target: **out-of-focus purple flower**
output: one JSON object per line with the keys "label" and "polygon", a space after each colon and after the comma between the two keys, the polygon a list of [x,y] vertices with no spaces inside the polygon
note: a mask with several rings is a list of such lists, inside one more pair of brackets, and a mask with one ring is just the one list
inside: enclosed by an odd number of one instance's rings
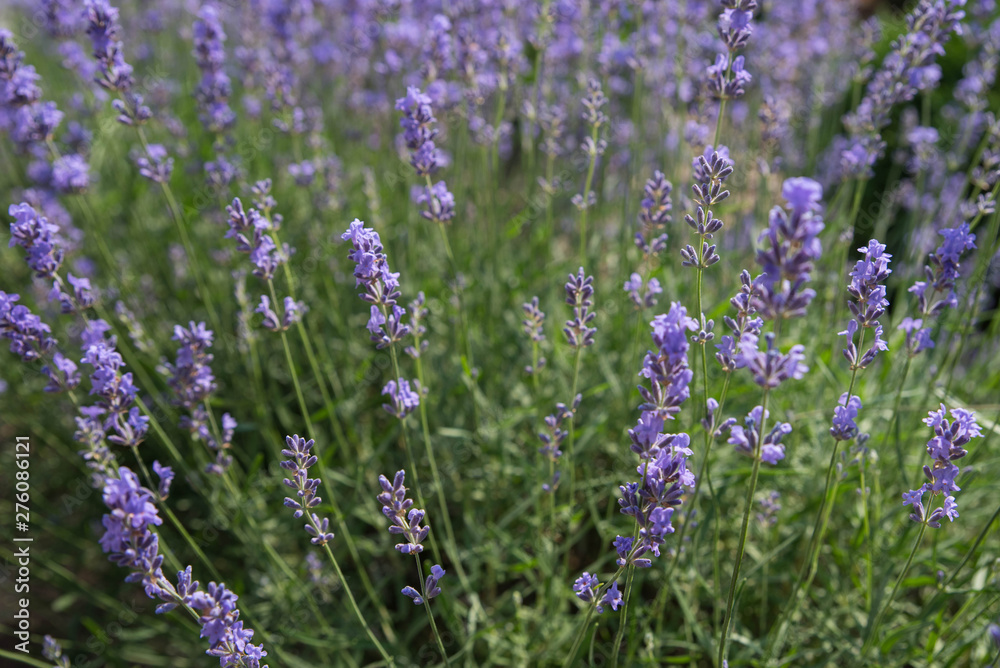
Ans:
{"label": "out-of-focus purple flower", "polygon": [[657,278],[651,278],[647,284],[643,293],[643,280],[639,273],[633,273],[624,285],[624,291],[629,293],[630,298],[636,307],[641,308],[650,308],[656,305],[657,300],[655,295],[662,293],[662,288]]}
{"label": "out-of-focus purple flower", "polygon": [[[49,377],[49,382],[44,389],[46,392],[55,393],[71,390],[79,384],[81,377],[76,364],[59,352],[54,352],[52,365],[44,365],[41,371]],[[0,329],[4,322],[0,319]]]}
{"label": "out-of-focus purple flower", "polygon": [[592,276],[586,276],[583,267],[580,267],[576,275],[570,274],[569,279],[565,286],[566,296],[566,303],[573,306],[573,319],[567,321],[563,330],[569,345],[574,348],[579,348],[593,345],[596,328],[590,326],[597,314],[591,311],[593,304],[592,298],[594,293]]}
{"label": "out-of-focus purple flower", "polygon": [[163,184],[168,182],[173,169],[173,158],[169,156],[165,147],[159,144],[152,144],[148,146],[147,155],[142,155],[136,158],[136,163],[139,169],[140,175],[154,182]]}
{"label": "out-of-focus purple flower", "polygon": [[[926,451],[934,460],[933,467],[925,465],[923,471],[927,481],[921,487],[903,494],[904,504],[913,508],[910,518],[917,522],[926,522],[929,527],[939,528],[941,519],[947,517],[952,522],[958,515],[954,494],[961,489],[955,481],[961,469],[953,462],[964,457],[967,453],[964,447],[974,438],[982,436],[982,429],[976,422],[974,411],[958,408],[952,409],[950,422],[946,416],[948,411],[942,403],[938,410],[929,412],[923,422],[933,429],[934,436],[927,442]],[[932,505],[935,496],[940,494],[945,497],[942,507],[936,508],[928,514],[922,501],[923,495],[930,492]]]}
{"label": "out-of-focus purple flower", "polygon": [[51,335],[51,329],[26,307],[16,303],[20,297],[16,294],[0,291],[0,338],[10,340],[10,351],[19,355],[25,363],[38,359],[47,354],[55,347],[57,342]]}
{"label": "out-of-focus purple flower", "polygon": [[836,441],[848,441],[858,435],[859,430],[855,421],[862,406],[859,396],[843,393],[838,401],[838,405],[834,410],[834,416],[830,433]]}
{"label": "out-of-focus purple flower", "polygon": [[540,310],[539,305],[539,298],[535,295],[531,301],[522,305],[522,308],[525,314],[525,318],[522,322],[525,332],[531,339],[534,343],[540,343],[545,340],[544,329],[545,313]]}
{"label": "out-of-focus purple flower", "polygon": [[672,201],[670,196],[672,189],[672,184],[665,178],[663,173],[657,170],[644,186],[644,196],[640,204],[640,210],[638,220],[640,228],[635,237],[635,244],[646,255],[657,255],[666,248],[667,235],[664,231],[667,224],[671,221]]}
{"label": "out-of-focus purple flower", "polygon": [[175,476],[175,474],[171,467],[161,465],[158,461],[154,460],[152,467],[153,471],[159,480],[157,492],[161,501],[168,497],[171,484]]}
{"label": "out-of-focus purple flower", "polygon": [[976,248],[976,235],[971,233],[969,223],[962,223],[959,227],[943,229],[938,233],[944,238],[943,243],[929,256],[928,263],[924,268],[925,280],[916,282],[908,291],[918,296],[918,307],[922,318],[939,316],[946,308],[954,308],[959,303],[954,289],[956,281],[960,275],[961,257],[968,251]]}
{"label": "out-of-focus purple flower", "polygon": [[279,249],[268,232],[278,228],[281,219],[279,215],[267,216],[275,203],[270,194],[270,181],[259,182],[255,187],[269,207],[263,213],[255,207],[245,210],[240,198],[234,198],[231,205],[227,206],[229,228],[224,237],[235,239],[237,243],[237,250],[248,254],[255,268],[253,274],[266,280],[271,279],[279,266],[288,261],[292,251],[286,243]]}
{"label": "out-of-focus purple flower", "polygon": [[302,187],[307,187],[315,180],[316,174],[316,167],[312,161],[306,160],[299,163],[293,163],[288,166],[288,173],[294,180],[297,186]]}
{"label": "out-of-focus purple flower", "polygon": [[421,92],[419,88],[409,86],[406,96],[396,100],[395,109],[404,112],[400,124],[404,131],[404,140],[411,153],[411,163],[421,178],[426,177],[434,173],[441,165],[441,155],[433,142],[439,131],[433,127],[436,122],[433,112],[431,98]]}
{"label": "out-of-focus purple flower", "polygon": [[195,93],[201,110],[200,119],[210,132],[222,133],[232,127],[237,117],[228,104],[228,100],[232,93],[231,81],[224,70],[225,55],[224,44],[226,37],[218,12],[214,5],[206,2],[198,9],[198,17],[193,26],[194,53],[202,76]]}
{"label": "out-of-focus purple flower", "polygon": [[423,551],[423,543],[431,528],[421,525],[425,516],[425,511],[413,508],[413,500],[406,497],[407,489],[404,485],[405,477],[405,470],[398,470],[391,484],[385,476],[379,475],[379,481],[382,491],[376,498],[382,505],[382,511],[392,524],[389,528],[389,532],[394,535],[402,536],[407,542],[396,544],[395,549],[404,554],[418,554]]}
{"label": "out-of-focus purple flower", "polygon": [[[756,405],[744,419],[744,425],[730,424],[730,436],[727,442],[735,446],[736,451],[752,457],[759,456],[762,461],[775,466],[785,455],[785,446],[780,441],[793,430],[790,424],[778,422],[771,429],[762,439],[760,434],[762,407]],[[766,419],[769,415],[769,411],[762,415]]]}
{"label": "out-of-focus purple flower", "polygon": [[868,177],[875,162],[885,149],[881,134],[882,129],[890,123],[893,106],[913,99],[917,92],[934,86],[939,75],[933,68],[936,57],[944,53],[944,45],[954,32],[960,32],[965,0],[921,0],[907,16],[908,30],[893,42],[892,51],[885,57],[882,66],[868,82],[864,96],[856,108],[842,119],[851,139],[841,153],[841,170],[845,178]]}
{"label": "out-of-focus purple flower", "polygon": [[187,328],[175,324],[172,340],[177,341],[181,344],[177,352],[176,363],[164,365],[169,373],[168,383],[174,391],[178,404],[190,410],[204,401],[217,387],[210,365],[214,356],[206,351],[212,344],[214,335],[212,331],[206,328],[205,323],[191,321]]}
{"label": "out-of-focus purple flower", "polygon": [[685,221],[699,238],[700,254],[695,247],[688,245],[681,249],[682,266],[704,269],[716,263],[721,259],[716,252],[716,245],[707,243],[724,225],[722,220],[715,218],[710,208],[727,198],[730,194],[728,190],[724,190],[724,183],[734,171],[727,147],[721,145],[717,147],[708,146],[704,154],[696,157],[693,162],[693,174],[694,182],[692,189],[697,207],[695,216],[685,215]]}
{"label": "out-of-focus purple flower", "polygon": [[285,331],[294,324],[301,321],[302,316],[308,309],[304,303],[287,296],[283,299],[283,314],[280,318],[271,307],[270,300],[266,295],[260,295],[260,303],[254,311],[263,315],[263,326],[272,331]]}
{"label": "out-of-focus purple flower", "polygon": [[776,491],[772,491],[759,500],[760,510],[756,515],[757,520],[764,528],[774,526],[777,522],[779,513],[782,507],[779,501],[781,494]]}
{"label": "out-of-focus purple flower", "polygon": [[67,280],[72,290],[71,294],[65,291],[65,283],[57,277],[53,283],[53,287],[49,294],[49,301],[59,301],[62,313],[66,314],[75,313],[92,307],[96,301],[89,278],[77,277],[68,272]]}
{"label": "out-of-focus purple flower", "polygon": [[908,354],[912,357],[917,355],[924,350],[936,347],[931,337],[931,327],[923,327],[923,319],[914,319],[907,316],[901,322],[897,329],[906,333],[906,345]]}
{"label": "out-of-focus purple flower", "polygon": [[[388,413],[402,420],[419,406],[420,398],[419,394],[411,390],[409,380],[402,379],[388,381],[382,391],[383,396],[388,395],[388,402],[382,406]],[[413,382],[419,391],[420,385],[418,381]]]}
{"label": "out-of-focus purple flower", "polygon": [[766,344],[766,349],[762,351],[758,349],[758,341],[756,337],[745,337],[741,344],[740,351],[748,368],[759,386],[774,389],[783,382],[790,379],[801,379],[809,369],[805,364],[804,345],[795,345],[790,348],[788,353],[783,353],[774,345],[774,336],[771,332],[765,336]]}
{"label": "out-of-focus purple flower", "polygon": [[801,177],[786,180],[781,191],[787,202],[787,211],[777,206],[770,211],[768,229],[763,232],[758,240],[761,245],[756,258],[764,273],[759,279],[759,291],[754,305],[765,319],[789,318],[803,316],[816,291],[806,287],[815,261],[820,257],[822,250],[819,234],[824,228],[821,212],[822,187],[816,182],[808,178]]}
{"label": "out-of-focus purple flower", "polygon": [[89,184],[89,165],[83,157],[77,154],[69,154],[57,158],[52,164],[52,183],[56,190],[65,193],[78,193],[86,190]]}
{"label": "out-of-focus purple flower", "polygon": [[71,668],[70,658],[63,655],[63,651],[61,646],[55,639],[48,635],[43,637],[43,642],[42,657],[53,663],[56,668]]}
{"label": "out-of-focus purple flower", "polygon": [[423,207],[420,212],[423,217],[431,221],[444,223],[449,221],[455,216],[455,200],[453,194],[448,190],[444,181],[438,181],[429,188],[421,188],[417,197],[417,203]]}

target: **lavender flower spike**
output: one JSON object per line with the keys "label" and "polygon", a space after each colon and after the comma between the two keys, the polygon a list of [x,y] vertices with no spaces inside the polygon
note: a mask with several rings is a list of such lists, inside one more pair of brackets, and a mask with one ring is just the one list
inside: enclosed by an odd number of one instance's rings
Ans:
{"label": "lavender flower spike", "polygon": [[[431,572],[427,577],[424,584],[424,590],[428,600],[437,596],[442,592],[438,585],[441,579],[446,575],[446,571],[439,565],[435,565],[431,567]],[[406,586],[400,592],[411,598],[416,606],[424,603],[424,599],[422,595],[411,586]]]}
{"label": "lavender flower spike", "polygon": [[[851,282],[848,286],[848,292],[850,296],[849,307],[855,318],[849,322],[846,330],[837,334],[847,337],[847,347],[842,352],[852,368],[865,368],[872,363],[879,352],[888,349],[887,343],[881,338],[882,326],[877,321],[889,304],[884,283],[891,271],[888,266],[891,255],[885,253],[885,245],[871,239],[867,247],[859,249],[864,255],[856,264],[851,273]],[[875,336],[869,349],[861,355],[854,343],[854,336],[859,328],[871,328]]]}
{"label": "lavender flower spike", "polygon": [[382,504],[382,513],[393,523],[389,528],[389,533],[402,536],[408,542],[396,544],[395,549],[404,554],[418,554],[424,550],[422,543],[429,533],[431,527],[421,526],[426,511],[413,508],[413,500],[406,497],[407,488],[404,486],[405,470],[398,470],[391,484],[385,476],[379,475],[379,482],[383,491],[377,496],[377,500]]}
{"label": "lavender flower spike", "polygon": [[[281,454],[290,459],[281,462],[280,466],[286,470],[292,471],[292,478],[283,480],[284,484],[296,491],[296,499],[285,498],[284,505],[294,510],[294,517],[299,518],[321,503],[321,498],[315,495],[321,482],[320,478],[312,479],[307,477],[308,469],[318,461],[317,456],[310,453],[315,441],[311,439],[307,441],[297,435],[286,436],[287,448],[282,450]],[[310,513],[310,522],[303,527],[312,536],[311,541],[314,545],[322,546],[333,540],[334,534],[329,531],[329,518],[320,519],[315,513]]]}
{"label": "lavender flower spike", "polygon": [[574,318],[567,321],[563,330],[569,344],[572,348],[579,348],[593,345],[596,328],[590,326],[597,314],[591,311],[593,304],[593,276],[586,276],[582,266],[576,275],[570,274],[569,279],[565,286],[567,296],[565,302],[573,307]]}
{"label": "lavender flower spike", "polygon": [[[963,448],[974,438],[983,436],[981,428],[976,422],[974,412],[959,408],[951,409],[951,421],[946,418],[947,410],[942,403],[938,411],[930,411],[924,423],[933,429],[934,435],[927,443],[927,452],[934,460],[933,467],[924,465],[923,471],[927,481],[918,488],[903,494],[904,505],[910,505],[914,509],[909,518],[917,522],[926,522],[931,528],[940,528],[940,522],[945,516],[952,522],[958,515],[954,494],[962,489],[955,482],[960,470],[954,462],[964,457],[968,452]],[[936,495],[944,495],[943,505],[928,514],[922,501],[924,494],[930,492],[931,506]]]}
{"label": "lavender flower spike", "polygon": [[[775,466],[785,455],[785,447],[781,442],[782,438],[792,432],[791,424],[778,422],[761,440],[760,431],[762,406],[755,406],[747,416],[744,422],[745,426],[731,424],[729,443],[735,446],[736,451],[753,457],[758,451],[761,461]],[[769,411],[763,415],[765,419],[769,416]]]}

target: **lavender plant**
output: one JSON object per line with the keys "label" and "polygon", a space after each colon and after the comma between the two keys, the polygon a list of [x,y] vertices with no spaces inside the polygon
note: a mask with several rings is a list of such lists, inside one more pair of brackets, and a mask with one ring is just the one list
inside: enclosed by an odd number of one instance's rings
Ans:
{"label": "lavender plant", "polygon": [[[1000,515],[993,488],[997,379],[1000,125],[997,121],[1000,17],[994,1],[911,0],[897,9],[851,2],[469,3],[193,2],[46,1],[6,5],[0,23],[0,186],[9,207],[9,237],[0,252],[0,442],[0,507],[17,516],[5,560],[30,545],[30,612],[30,629],[13,628],[16,646],[0,649],[3,665],[180,664],[340,666],[459,663],[470,665],[984,665],[996,659],[989,541]],[[678,244],[672,222],[683,217],[693,237]],[[402,559],[378,537],[388,522]]]}

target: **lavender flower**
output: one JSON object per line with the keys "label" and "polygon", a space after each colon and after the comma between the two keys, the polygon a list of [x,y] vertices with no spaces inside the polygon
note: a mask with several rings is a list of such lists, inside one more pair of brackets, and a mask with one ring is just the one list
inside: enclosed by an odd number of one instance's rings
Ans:
{"label": "lavender flower", "polygon": [[539,305],[539,297],[534,296],[530,302],[521,305],[526,317],[522,322],[525,332],[535,344],[545,341],[544,328],[545,313],[540,310]]}
{"label": "lavender flower", "polygon": [[43,643],[42,656],[49,661],[55,664],[55,668],[70,668],[71,666],[69,658],[63,655],[63,651],[61,646],[55,639],[48,635],[43,637]]}
{"label": "lavender flower", "polygon": [[957,307],[958,300],[954,290],[956,280],[960,275],[960,261],[963,254],[975,248],[976,235],[971,233],[968,222],[954,228],[941,229],[939,233],[945,240],[934,252],[929,255],[928,263],[924,268],[926,281],[917,281],[908,291],[918,296],[918,307],[922,317],[939,316],[944,309]]}
{"label": "lavender flower", "polygon": [[715,218],[710,208],[729,197],[729,191],[723,189],[725,182],[734,171],[732,162],[728,157],[728,148],[720,145],[716,149],[708,145],[704,154],[696,157],[693,162],[693,177],[695,182],[692,186],[694,200],[697,205],[696,216],[685,215],[685,221],[699,237],[701,253],[689,244],[681,250],[682,266],[693,267],[702,270],[716,263],[721,259],[716,252],[716,245],[707,243],[724,225],[720,219]]}
{"label": "lavender flower", "polygon": [[119,11],[106,0],[86,0],[84,5],[87,23],[86,31],[91,40],[93,55],[97,65],[95,80],[102,88],[119,94],[121,98],[113,102],[114,108],[119,112],[118,121],[125,125],[139,125],[149,120],[152,114],[149,108],[143,104],[143,97],[132,90],[134,85],[133,68],[124,59],[123,44],[120,39],[122,28],[118,22]]}
{"label": "lavender flower", "polygon": [[84,277],[77,278],[71,273],[67,273],[67,281],[72,289],[72,294],[65,292],[65,283],[56,275],[53,286],[49,294],[49,301],[59,301],[62,313],[67,314],[75,313],[92,307],[96,303],[90,280]]}
{"label": "lavender flower", "polygon": [[395,546],[396,550],[404,554],[418,554],[424,550],[422,543],[429,533],[430,527],[420,525],[425,516],[425,511],[414,508],[412,499],[405,498],[407,489],[404,485],[405,470],[398,470],[391,484],[385,476],[379,475],[379,482],[383,491],[377,496],[377,500],[382,504],[382,511],[392,524],[389,528],[390,534],[402,536],[407,542],[399,543]]}
{"label": "lavender flower", "polygon": [[[44,390],[46,392],[55,393],[72,390],[79,384],[81,377],[76,364],[61,353],[56,351],[53,356],[53,364],[43,366],[42,373],[47,375],[50,379]],[[2,320],[0,320],[0,327],[2,327]]]}
{"label": "lavender flower", "polygon": [[671,419],[679,410],[679,406],[690,396],[689,384],[693,375],[687,364],[687,354],[689,346],[687,332],[697,329],[697,322],[687,316],[686,308],[674,301],[667,314],[657,315],[651,323],[653,343],[657,349],[646,353],[640,375],[651,381],[651,387],[638,386],[643,400],[640,410],[654,413],[661,420]]}
{"label": "lavender flower", "polygon": [[[437,596],[442,592],[438,584],[447,572],[439,565],[435,565],[431,567],[431,572],[427,577],[424,584],[424,590],[428,600]],[[422,605],[425,599],[421,594],[412,587],[406,586],[400,592],[412,599],[415,605]]]}
{"label": "lavender flower", "polygon": [[758,501],[761,510],[757,513],[756,518],[761,525],[766,528],[774,526],[777,522],[778,518],[777,516],[782,507],[779,502],[781,494],[776,491],[772,491]]}
{"label": "lavender flower", "polygon": [[15,303],[20,299],[19,295],[0,291],[0,338],[10,340],[10,351],[18,355],[26,362],[36,360],[47,354],[56,346],[57,342],[51,335],[51,329],[26,307]]}
{"label": "lavender flower", "polygon": [[565,302],[573,307],[574,318],[567,321],[563,330],[569,344],[572,348],[580,348],[593,345],[596,328],[588,326],[596,318],[596,314],[590,310],[593,305],[593,277],[585,275],[584,268],[580,267],[577,275],[569,274],[569,280],[565,286],[567,296]]}
{"label": "lavender flower", "polygon": [[[397,306],[396,299],[400,296],[398,274],[391,272],[378,234],[375,230],[365,227],[362,221],[355,219],[341,238],[352,242],[352,249],[347,255],[356,265],[354,273],[357,287],[364,286],[365,292],[358,294],[362,299],[372,305],[368,328],[372,333],[372,340],[378,342],[377,348],[382,348],[404,338],[411,330],[400,322],[406,310]],[[392,307],[392,314],[388,319],[381,309],[387,307]]]}
{"label": "lavender flower", "polygon": [[884,60],[882,66],[868,83],[864,97],[854,111],[846,115],[843,121],[849,132],[850,138],[840,155],[841,169],[845,177],[870,177],[873,164],[884,150],[885,144],[880,131],[889,124],[893,107],[914,98],[918,91],[937,85],[934,77],[927,78],[926,74],[935,67],[935,58],[944,52],[943,46],[953,32],[960,32],[965,0],[921,0],[907,17],[908,31],[895,40],[891,51]]}
{"label": "lavender flower", "polygon": [[[229,228],[224,237],[236,239],[238,251],[248,253],[251,261],[255,267],[253,274],[265,280],[271,279],[279,266],[287,261],[291,252],[286,243],[279,249],[268,232],[279,227],[280,216],[268,217],[269,207],[262,212],[256,208],[245,210],[240,198],[234,198],[232,204],[227,207]],[[266,204],[273,204],[273,199],[267,194]]]}
{"label": "lavender flower", "polygon": [[304,302],[294,300],[291,296],[286,296],[283,301],[283,314],[280,318],[270,305],[270,299],[265,295],[260,295],[260,303],[254,311],[263,315],[263,326],[272,331],[286,331],[294,324],[301,321],[302,316],[308,309]]}
{"label": "lavender flower", "polygon": [[813,264],[821,255],[822,249],[818,236],[824,227],[821,212],[822,187],[811,179],[800,177],[786,180],[782,188],[782,195],[787,201],[787,211],[775,206],[769,214],[769,227],[761,235],[758,241],[764,245],[757,252],[757,263],[762,267],[764,274],[759,280],[759,294],[755,300],[755,306],[765,319],[793,318],[804,315],[806,308],[815,296],[815,291],[804,286],[809,282]]}
{"label": "lavender flower", "polygon": [[281,455],[290,458],[279,463],[282,468],[293,472],[291,479],[284,479],[283,484],[296,491],[296,499],[285,497],[284,506],[294,509],[294,518],[301,518],[305,512],[310,512],[311,521],[304,526],[307,533],[312,536],[311,541],[314,545],[321,546],[334,539],[334,534],[329,531],[329,518],[321,518],[310,511],[321,503],[321,498],[315,494],[322,480],[308,478],[308,469],[318,462],[318,458],[310,452],[314,444],[312,439],[307,441],[297,435],[286,436],[286,448],[281,451]]}
{"label": "lavender flower", "polygon": [[757,338],[747,339],[741,346],[741,353],[745,363],[759,386],[774,389],[783,382],[790,379],[801,379],[809,369],[805,364],[804,345],[794,345],[790,348],[788,353],[781,353],[780,349],[775,347],[773,333],[768,333],[765,337],[767,350],[759,351]]}
{"label": "lavender flower", "polygon": [[862,406],[859,396],[843,393],[838,401],[838,405],[834,410],[834,416],[830,433],[836,441],[849,441],[858,435],[859,429],[855,421]]}
{"label": "lavender flower", "polygon": [[418,292],[417,298],[409,303],[411,325],[410,330],[414,337],[415,344],[404,348],[404,351],[412,358],[417,359],[426,351],[429,346],[429,342],[421,337],[427,332],[427,327],[422,323],[429,314],[429,310],[425,306],[425,296],[423,292]]}
{"label": "lavender flower", "polygon": [[52,186],[61,193],[77,193],[85,191],[89,185],[89,165],[83,157],[75,153],[58,157],[52,164]]}
{"label": "lavender flower", "polygon": [[[884,245],[872,239],[866,248],[859,249],[864,255],[856,264],[851,273],[851,282],[848,286],[848,292],[851,298],[848,305],[855,318],[849,322],[846,330],[837,334],[847,337],[847,348],[842,351],[852,369],[865,368],[872,363],[879,352],[888,349],[887,343],[881,338],[882,326],[877,321],[889,304],[884,283],[891,271],[888,266],[891,255],[886,253]],[[861,355],[854,343],[854,336],[859,328],[873,328],[874,338],[869,349]]]}
{"label": "lavender flower", "polygon": [[27,251],[27,264],[39,278],[52,280],[62,264],[64,256],[58,237],[59,228],[37,212],[35,208],[27,203],[23,202],[9,207],[9,215],[16,219],[10,225],[11,240],[8,247],[19,245]]}
{"label": "lavender flower", "polygon": [[744,56],[733,56],[737,51],[746,47],[753,30],[752,21],[753,11],[757,9],[757,0],[723,0],[724,11],[719,15],[717,27],[718,33],[725,45],[728,52],[717,54],[714,64],[706,68],[705,80],[710,93],[715,97],[722,100],[741,98],[745,93],[745,87],[753,78],[744,68]]}
{"label": "lavender flower", "polygon": [[601,586],[596,575],[585,572],[573,583],[573,589],[578,598],[587,603],[593,604],[598,615],[603,612],[605,606],[611,606],[613,610],[617,610],[622,600],[616,581],[612,584],[599,600]]}
{"label": "lavender flower", "polygon": [[[388,395],[388,402],[381,407],[395,417],[402,420],[419,406],[420,398],[419,394],[411,390],[409,381],[399,378],[398,382],[394,380],[388,381],[382,391],[382,395]],[[414,381],[415,386],[419,391],[420,387],[419,381]]]}
{"label": "lavender flower", "polygon": [[[752,457],[759,456],[762,461],[775,466],[785,455],[785,446],[780,441],[793,430],[789,423],[776,423],[766,435],[761,438],[760,430],[761,424],[762,406],[755,406],[744,420],[744,426],[736,425],[733,420],[729,424],[730,436],[727,442],[735,446],[736,451]],[[762,413],[765,420],[769,417],[770,411]]]}
{"label": "lavender flower", "polygon": [[666,248],[667,235],[664,231],[671,219],[672,201],[670,195],[672,188],[672,184],[666,180],[663,173],[657,170],[644,186],[644,196],[640,204],[640,211],[638,217],[640,229],[635,236],[635,244],[646,256],[657,255]]}
{"label": "lavender flower", "polygon": [[223,68],[225,57],[224,44],[226,37],[218,12],[214,5],[207,3],[202,5],[198,11],[198,18],[193,25],[194,52],[202,77],[195,93],[201,110],[200,119],[210,132],[223,133],[233,126],[237,117],[228,104],[228,100],[232,93],[231,83]]}
{"label": "lavender flower", "polygon": [[[952,521],[958,517],[957,506],[953,493],[962,489],[954,482],[961,470],[953,462],[964,457],[968,452],[963,448],[974,438],[983,436],[981,427],[976,423],[974,411],[957,408],[951,410],[951,422],[946,417],[948,410],[942,403],[939,410],[930,412],[923,422],[933,430],[934,435],[927,443],[927,452],[934,460],[933,467],[924,465],[923,471],[927,481],[918,488],[903,494],[904,505],[911,505],[913,509],[910,518],[917,522],[926,522],[929,527],[940,528],[940,519],[947,517]],[[931,495],[931,505],[936,494],[945,495],[943,505],[927,514],[922,499],[928,491]]]}
{"label": "lavender flower", "polygon": [[[562,454],[560,447],[568,434],[562,427],[563,423],[573,417],[582,400],[582,395],[577,393],[569,407],[563,403],[557,403],[554,412],[543,419],[547,429],[537,435],[544,445],[537,450],[544,458],[550,462],[550,472],[554,468]],[[553,471],[551,480],[543,485],[543,490],[548,493],[554,492],[558,484],[559,478],[559,471]]]}
{"label": "lavender flower", "polygon": [[162,519],[158,516],[152,493],[140,485],[137,476],[125,466],[118,468],[118,476],[108,479],[103,489],[103,500],[109,511],[101,520],[105,530],[100,540],[101,548],[115,564],[133,571],[125,580],[129,582],[142,582],[147,596],[154,598],[167,595],[162,586],[164,579],[162,571],[163,556],[159,552],[158,537],[150,528],[162,524]]}
{"label": "lavender flower", "polygon": [[159,482],[157,491],[159,500],[164,500],[168,497],[171,484],[175,476],[175,474],[171,467],[167,466],[162,466],[158,461],[154,460],[152,467],[153,471],[159,479]]}
{"label": "lavender flower", "polygon": [[205,400],[217,387],[210,365],[214,356],[206,351],[213,343],[213,332],[205,327],[205,323],[191,321],[187,328],[175,324],[172,340],[180,342],[175,363],[164,365],[169,374],[168,383],[174,391],[178,404],[190,410]]}
{"label": "lavender flower", "polygon": [[748,271],[743,270],[740,277],[741,285],[740,291],[729,302],[737,313],[736,319],[726,316],[722,320],[733,335],[722,335],[720,344],[716,344],[717,351],[716,358],[723,370],[729,373],[746,366],[746,360],[742,353],[742,348],[745,343],[749,349],[755,349],[764,323],[760,317],[752,317],[756,314],[755,297],[761,279],[752,280]]}
{"label": "lavender flower", "polygon": [[906,333],[906,344],[907,352],[910,357],[914,357],[924,350],[935,347],[934,341],[931,337],[931,328],[927,327],[923,327],[923,319],[915,319],[908,317],[904,317],[897,329]]}
{"label": "lavender flower", "polygon": [[140,175],[154,182],[163,184],[168,182],[173,169],[173,158],[168,155],[166,148],[158,144],[153,144],[148,146],[146,155],[138,156],[136,160]]}
{"label": "lavender flower", "polygon": [[438,130],[433,127],[437,119],[433,116],[432,99],[421,92],[419,88],[410,86],[407,90],[407,95],[396,100],[395,109],[404,113],[403,117],[400,121],[400,125],[404,130],[404,140],[411,153],[411,163],[420,177],[428,176],[438,169],[441,163],[441,157],[434,143]]}
{"label": "lavender flower", "polygon": [[639,273],[633,273],[624,285],[624,291],[629,293],[630,299],[637,308],[650,308],[658,304],[655,295],[663,293],[663,291],[657,278],[651,278],[646,285],[645,291],[643,293],[643,280]]}

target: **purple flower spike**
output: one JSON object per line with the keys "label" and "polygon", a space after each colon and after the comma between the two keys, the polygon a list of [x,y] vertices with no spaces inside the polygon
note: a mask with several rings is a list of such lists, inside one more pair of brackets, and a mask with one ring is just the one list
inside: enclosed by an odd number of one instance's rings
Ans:
{"label": "purple flower spike", "polygon": [[[735,446],[736,451],[752,457],[759,451],[761,461],[775,466],[785,455],[785,447],[781,442],[782,438],[791,432],[792,428],[790,424],[778,422],[771,429],[762,439],[760,433],[762,407],[757,405],[746,417],[743,426],[732,424],[730,428],[730,436],[727,442]],[[768,411],[764,417],[770,416]]]}
{"label": "purple flower spike", "polygon": [[10,247],[18,245],[24,248],[27,254],[26,260],[28,265],[40,279],[53,279],[63,263],[64,254],[58,234],[59,227],[49,222],[47,218],[41,215],[28,203],[23,202],[9,207],[9,215],[15,219],[10,225],[11,239],[9,243]]}
{"label": "purple flower spike", "polygon": [[56,340],[50,336],[52,330],[26,307],[15,303],[19,300],[19,295],[0,291],[0,338],[10,340],[10,351],[18,355],[26,362],[35,360],[50,352],[56,345]]}
{"label": "purple flower spike", "polygon": [[418,554],[424,550],[422,543],[429,533],[430,527],[420,525],[425,516],[425,511],[413,508],[413,501],[406,496],[407,489],[404,485],[405,477],[405,470],[396,471],[392,484],[385,476],[379,475],[379,481],[382,491],[376,498],[382,505],[382,512],[392,523],[388,530],[392,534],[402,536],[408,542],[396,544],[395,549],[404,554]]}
{"label": "purple flower spike", "polygon": [[644,196],[640,204],[640,210],[638,218],[640,228],[635,237],[636,246],[647,256],[660,254],[666,248],[667,238],[665,231],[666,225],[671,222],[672,201],[670,196],[672,189],[672,184],[665,178],[663,173],[657,170],[644,186]]}
{"label": "purple flower spike", "polygon": [[[394,380],[388,381],[381,394],[388,395],[390,401],[382,406],[389,414],[402,420],[419,406],[420,398],[419,394],[411,390],[409,381],[400,378],[398,382]],[[420,386],[418,381],[413,382],[419,391]]]}
{"label": "purple flower spike", "polygon": [[[294,510],[294,517],[299,518],[321,503],[321,498],[315,495],[322,480],[308,478],[308,469],[317,463],[318,457],[310,453],[315,441],[311,439],[307,441],[297,435],[286,436],[287,448],[280,451],[282,455],[289,458],[279,464],[283,469],[292,471],[292,478],[283,480],[285,485],[296,491],[296,499],[285,497],[284,505]],[[311,522],[304,525],[306,532],[312,536],[311,541],[314,545],[321,546],[333,540],[334,534],[329,531],[329,520],[310,512]]]}
{"label": "purple flower spike", "polygon": [[[877,321],[889,305],[886,295],[885,281],[890,273],[889,262],[891,255],[885,253],[885,245],[871,239],[867,247],[859,249],[863,256],[856,264],[851,273],[851,282],[848,286],[849,300],[848,305],[854,317],[845,331],[838,333],[847,337],[847,348],[842,352],[852,368],[865,368],[872,363],[879,352],[889,349],[882,337],[882,327]],[[854,343],[854,336],[860,327],[872,329],[874,339],[868,350],[861,354]]]}
{"label": "purple flower spike", "polygon": [[846,441],[855,438],[860,431],[855,421],[859,412],[862,407],[862,403],[859,397],[855,395],[848,397],[847,393],[842,394],[834,411],[834,416],[830,433],[836,441]]}
{"label": "purple flower spike", "polygon": [[[965,409],[957,408],[950,410],[951,420],[947,420],[947,408],[941,403],[939,410],[930,412],[923,422],[932,428],[934,434],[927,444],[927,452],[934,460],[933,466],[924,466],[923,471],[927,481],[920,487],[903,494],[904,505],[910,505],[914,509],[909,518],[917,522],[926,522],[929,527],[940,528],[940,520],[946,517],[952,522],[959,516],[954,494],[961,489],[955,481],[961,470],[954,462],[966,456],[967,452],[964,447],[974,438],[982,437],[982,430],[976,421],[974,412]],[[931,493],[931,505],[935,496],[941,494],[944,498],[942,506],[927,513],[922,500],[925,493]]]}
{"label": "purple flower spike", "polygon": [[574,318],[567,321],[563,330],[569,344],[572,348],[579,348],[593,345],[596,328],[589,326],[596,317],[596,313],[591,311],[593,304],[593,276],[586,276],[582,266],[576,275],[570,274],[569,279],[565,286],[566,296],[566,303],[572,306]]}

